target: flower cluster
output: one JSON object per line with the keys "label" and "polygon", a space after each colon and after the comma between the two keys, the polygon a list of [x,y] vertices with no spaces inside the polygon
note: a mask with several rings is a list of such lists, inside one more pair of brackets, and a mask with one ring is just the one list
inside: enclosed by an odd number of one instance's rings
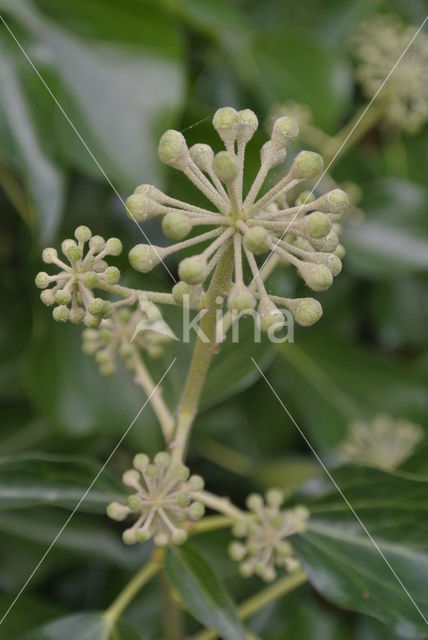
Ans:
{"label": "flower cluster", "polygon": [[234,536],[244,539],[240,542],[236,541],[229,546],[229,552],[233,560],[240,562],[240,571],[243,576],[248,577],[255,574],[267,581],[273,581],[276,576],[276,567],[284,567],[290,571],[296,570],[299,564],[287,539],[295,533],[304,533],[309,515],[309,511],[303,506],[281,511],[281,507],[284,501],[284,494],[278,489],[271,489],[266,492],[265,501],[261,495],[255,494],[250,495],[247,500],[247,506],[254,516],[246,522],[242,521],[237,523],[233,530]]}
{"label": "flower cluster", "polygon": [[152,331],[154,324],[153,317],[155,313],[159,323],[163,323],[158,309],[151,303],[146,303],[154,310],[150,316],[140,308],[134,310],[124,307],[113,311],[111,318],[102,321],[98,328],[85,329],[82,336],[84,353],[94,357],[99,366],[100,373],[107,376],[115,373],[118,356],[123,359],[130,370],[135,370],[135,351],[143,351],[153,358],[159,357],[163,351],[163,347],[172,340],[166,332]]}
{"label": "flower cluster", "polygon": [[[127,210],[139,222],[160,216],[164,233],[177,243],[166,247],[138,244],[129,253],[131,265],[140,272],[149,272],[170,254],[204,243],[205,247],[200,253],[183,259],[179,265],[179,281],[171,292],[179,305],[187,293],[196,307],[212,271],[229,249],[233,254],[233,280],[227,293],[229,309],[244,313],[257,307],[262,328],[266,330],[284,319],[276,304],[281,304],[291,312],[298,323],[308,327],[322,316],[321,304],[312,298],[288,299],[271,296],[267,293],[256,259],[260,255],[294,266],[309,288],[317,292],[326,290],[340,271],[343,252],[338,236],[340,229],[338,222],[348,205],[348,196],[338,188],[316,198],[307,192],[292,196],[292,206],[286,199],[301,183],[321,176],[323,168],[322,156],[310,151],[301,151],[295,158],[288,172],[263,194],[259,193],[265,184],[269,171],[282,164],[286,157],[288,144],[296,139],[299,130],[297,120],[284,115],[275,121],[270,139],[262,146],[260,168],[249,190],[243,195],[245,148],[258,126],[257,116],[249,109],[240,111],[227,107],[217,110],[212,123],[226,147],[217,154],[208,144],[196,144],[189,149],[183,134],[174,130],[167,131],[160,139],[158,150],[161,161],[184,173],[212,205],[212,209],[201,207],[172,198],[150,185],[140,185],[127,200]],[[209,230],[184,240],[194,228],[206,226]],[[246,272],[250,273],[251,283],[246,282]]]}
{"label": "flower cluster", "polygon": [[205,481],[199,476],[190,474],[188,467],[172,461],[171,456],[165,452],[159,452],[151,463],[145,454],[138,454],[134,457],[133,468],[123,474],[123,483],[136,492],[128,496],[126,505],[115,502],[110,504],[107,509],[108,516],[117,521],[125,520],[130,514],[135,514],[137,519],[133,526],[123,531],[123,541],[127,544],[133,544],[153,538],[155,544],[161,546],[184,543],[188,536],[182,525],[190,520],[196,521],[203,517],[205,509],[202,503],[194,499],[193,495],[203,489]]}
{"label": "flower cluster", "polygon": [[[428,37],[424,32],[420,32],[406,52],[382,89],[382,99],[385,105],[385,116],[389,122],[411,133],[417,132],[428,119]],[[416,28],[406,25],[393,16],[381,15],[362,25],[358,33],[354,36],[353,43],[359,64],[355,73],[367,97],[373,97],[390,72],[392,66],[401,56],[415,34]]]}
{"label": "flower cluster", "polygon": [[45,272],[38,272],[35,281],[37,287],[43,290],[40,295],[42,302],[48,306],[54,306],[52,317],[57,321],[79,323],[83,322],[87,327],[97,327],[103,318],[108,318],[112,312],[112,307],[111,303],[99,297],[95,297],[93,291],[97,288],[108,292],[112,285],[117,284],[120,278],[120,272],[116,267],[108,265],[104,258],[111,256],[119,256],[122,251],[122,242],[116,238],[105,239],[97,235],[93,235],[87,226],[79,226],[75,231],[75,239],[67,239],[62,242],[61,249],[63,254],[69,264],[60,259],[57,252],[54,248],[45,248],[42,257],[44,264],[54,264],[60,271],[55,275],[50,275]]}
{"label": "flower cluster", "polygon": [[385,414],[380,414],[373,419],[371,423],[357,421],[350,425],[348,438],[340,444],[339,449],[340,454],[349,461],[365,465],[373,466],[387,471],[396,470],[413,452],[418,443],[424,438],[424,432],[421,426],[415,424],[405,419],[397,419]]}

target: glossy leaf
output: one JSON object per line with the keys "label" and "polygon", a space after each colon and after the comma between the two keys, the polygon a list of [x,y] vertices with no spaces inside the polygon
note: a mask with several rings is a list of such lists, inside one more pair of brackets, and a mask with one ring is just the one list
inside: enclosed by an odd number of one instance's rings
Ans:
{"label": "glossy leaf", "polygon": [[417,479],[398,474],[388,474],[377,470],[360,467],[346,466],[331,472],[337,483],[386,558],[386,562],[329,479],[324,477],[308,482],[296,498],[307,503],[312,514],[307,532],[294,538],[293,543],[312,584],[326,598],[340,607],[368,614],[386,623],[397,633],[409,638],[424,638],[426,633],[426,623],[422,617],[428,615],[428,527],[427,523],[428,483],[425,479]]}
{"label": "glossy leaf", "polygon": [[221,581],[201,556],[189,546],[186,546],[168,550],[165,568],[169,579],[172,585],[177,591],[190,613],[202,624],[206,627],[215,629],[224,640],[244,640],[245,636],[244,630],[238,618],[232,602]]}
{"label": "glossy leaf", "polygon": [[22,640],[57,640],[61,637],[61,640],[141,640],[136,632],[123,622],[119,621],[113,624],[100,613],[83,613],[61,618],[44,626],[34,630],[21,637]]}

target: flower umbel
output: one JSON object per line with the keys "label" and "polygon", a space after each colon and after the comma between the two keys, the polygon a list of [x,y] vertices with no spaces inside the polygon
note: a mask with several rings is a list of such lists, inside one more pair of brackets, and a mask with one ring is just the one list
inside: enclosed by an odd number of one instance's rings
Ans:
{"label": "flower umbel", "polygon": [[45,272],[38,273],[35,280],[37,287],[43,290],[40,297],[43,303],[49,306],[55,305],[52,314],[54,319],[61,322],[70,321],[74,323],[84,322],[87,327],[97,327],[103,318],[109,318],[112,312],[112,307],[111,303],[99,297],[95,297],[93,291],[97,288],[107,292],[112,285],[117,284],[120,278],[120,272],[116,267],[108,265],[104,258],[111,256],[119,256],[122,251],[122,242],[116,238],[111,238],[106,241],[102,237],[97,235],[93,236],[89,228],[85,226],[79,226],[75,231],[75,239],[65,239],[61,246],[62,252],[69,264],[60,259],[57,252],[54,248],[45,248],[41,257],[46,264],[53,264],[59,268],[59,272],[55,275],[50,275]]}
{"label": "flower umbel", "polygon": [[[347,194],[338,188],[316,198],[307,192],[292,196],[293,205],[287,203],[287,196],[302,183],[320,176],[323,168],[322,156],[310,151],[301,151],[294,160],[289,171],[260,197],[260,192],[270,171],[284,162],[288,144],[298,136],[298,124],[294,118],[286,116],[275,120],[270,140],[262,146],[260,168],[248,192],[244,194],[244,166],[246,146],[258,127],[257,116],[249,109],[239,111],[227,106],[218,110],[213,119],[213,124],[226,148],[216,154],[208,144],[196,144],[189,149],[183,136],[179,131],[169,130],[160,139],[158,150],[161,161],[184,173],[212,205],[213,209],[201,207],[172,198],[150,185],[140,185],[127,200],[128,211],[140,222],[160,215],[164,233],[177,243],[166,247],[138,244],[129,253],[131,265],[143,274],[153,269],[162,259],[178,251],[204,243],[205,248],[195,255],[183,259],[179,265],[180,282],[173,288],[173,296],[179,304],[185,292],[191,297],[193,306],[197,306],[210,275],[225,252],[232,247],[234,263],[233,280],[225,294],[229,308],[244,313],[258,307],[262,329],[267,330],[282,317],[276,304],[286,307],[300,324],[308,327],[322,316],[321,304],[312,298],[290,299],[268,295],[255,256],[272,252],[275,260],[295,267],[308,286],[315,291],[325,291],[341,269],[338,221],[349,204]],[[185,240],[195,227],[207,226],[211,229]],[[246,281],[248,270],[252,285]]]}
{"label": "flower umbel", "polygon": [[370,423],[359,421],[351,424],[348,437],[339,446],[339,453],[345,458],[352,462],[377,467],[384,470],[395,470],[412,454],[418,444],[422,441],[424,434],[422,427],[406,419],[397,419],[385,414],[377,415]]}
{"label": "flower umbel", "polygon": [[133,544],[153,538],[155,545],[183,544],[188,537],[183,525],[190,520],[198,520],[203,517],[205,510],[203,504],[193,499],[193,493],[203,490],[204,482],[200,476],[190,474],[188,467],[171,461],[171,456],[165,452],[159,452],[151,463],[146,454],[138,454],[134,457],[133,468],[123,474],[123,483],[135,491],[128,497],[126,506],[116,502],[108,506],[107,513],[113,520],[123,521],[129,514],[134,514],[138,517],[134,525],[123,532],[123,539],[126,544]]}
{"label": "flower umbel", "polygon": [[255,574],[267,581],[275,580],[277,567],[283,567],[291,571],[295,570],[299,564],[287,539],[294,534],[304,532],[309,515],[307,508],[303,506],[298,506],[292,509],[281,511],[281,507],[284,501],[284,494],[278,489],[271,489],[266,492],[265,501],[261,495],[255,494],[250,495],[247,500],[247,506],[255,517],[247,520],[248,522],[241,521],[236,524],[233,530],[235,536],[243,538],[242,542],[234,541],[228,549],[232,559],[240,562],[240,571],[244,577],[248,577]]}
{"label": "flower umbel", "polygon": [[[391,75],[382,90],[386,118],[391,123],[411,133],[417,132],[428,119],[428,36],[421,31]],[[353,40],[356,55],[359,60],[356,75],[367,97],[373,97],[391,70],[392,63],[398,60],[415,34],[416,28],[406,25],[393,16],[381,15],[362,25]]]}

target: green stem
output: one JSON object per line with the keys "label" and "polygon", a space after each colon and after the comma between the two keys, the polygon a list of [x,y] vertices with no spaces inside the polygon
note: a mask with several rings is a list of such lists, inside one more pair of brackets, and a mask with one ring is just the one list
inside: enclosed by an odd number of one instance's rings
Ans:
{"label": "green stem", "polygon": [[193,498],[211,509],[219,512],[235,521],[238,520],[248,520],[248,514],[232,504],[229,498],[223,498],[210,493],[206,491],[200,491],[198,492],[193,492]]}
{"label": "green stem", "polygon": [[[299,570],[282,578],[275,583],[262,590],[254,596],[251,597],[239,606],[237,610],[239,616],[241,620],[246,620],[260,610],[284,595],[299,587],[307,581],[307,577],[303,570]],[[215,640],[218,636],[217,632],[213,630],[206,630],[193,637],[192,640]]]}
{"label": "green stem", "polygon": [[177,410],[177,426],[175,438],[171,446],[173,457],[176,461],[181,461],[185,456],[188,439],[197,412],[202,391],[212,359],[217,347],[217,316],[218,310],[221,306],[218,302],[218,298],[223,296],[229,285],[233,269],[233,248],[230,242],[228,247],[218,263],[206,295],[205,306],[205,313],[201,320],[198,334],[189,370]]}
{"label": "green stem", "polygon": [[175,598],[170,585],[166,576],[163,572],[161,576],[162,602],[163,618],[163,636],[164,640],[182,640],[183,636],[183,625],[182,612],[176,598]]}
{"label": "green stem", "polygon": [[191,522],[188,529],[191,534],[195,534],[204,533],[220,529],[232,527],[236,520],[236,519],[224,516],[208,516],[197,522]]}
{"label": "green stem", "polygon": [[143,566],[141,570],[131,579],[119,595],[113,602],[103,615],[112,624],[119,618],[144,585],[148,583],[160,570],[162,566],[162,555],[158,553],[150,562]]}

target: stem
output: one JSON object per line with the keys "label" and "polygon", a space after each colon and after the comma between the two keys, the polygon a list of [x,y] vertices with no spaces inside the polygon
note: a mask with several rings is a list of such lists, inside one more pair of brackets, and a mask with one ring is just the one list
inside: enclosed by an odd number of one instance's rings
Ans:
{"label": "stem", "polygon": [[103,616],[112,624],[118,619],[144,585],[150,581],[160,570],[162,566],[163,552],[160,554],[158,549],[154,555],[152,560],[142,567],[138,573],[132,578],[106,611]]}
{"label": "stem", "polygon": [[182,613],[176,599],[174,596],[170,585],[165,574],[161,573],[161,593],[162,597],[163,623],[163,636],[164,640],[182,640],[183,636],[183,626]]}
{"label": "stem", "polygon": [[136,376],[136,383],[139,384],[149,399],[154,412],[160,424],[163,435],[167,444],[173,436],[175,425],[175,421],[162,396],[162,392],[161,388],[157,388],[142,360],[140,353],[134,347],[132,356],[134,369]]}
{"label": "stem", "polygon": [[216,336],[217,322],[217,311],[219,307],[217,300],[229,286],[233,269],[233,247],[230,243],[217,265],[211,282],[206,295],[206,311],[201,321],[199,330],[189,370],[177,410],[177,426],[175,438],[171,445],[174,461],[181,461],[185,455],[189,434],[196,416],[202,391],[211,362],[217,346]]}
{"label": "stem", "polygon": [[188,529],[191,534],[195,534],[204,533],[220,529],[227,528],[231,527],[237,520],[229,517],[223,516],[208,516],[197,522],[191,522]]}
{"label": "stem", "polygon": [[[253,615],[266,606],[270,604],[279,598],[297,588],[307,581],[307,577],[303,570],[299,570],[294,573],[287,575],[272,585],[262,590],[254,596],[251,597],[239,606],[237,610],[240,619],[245,620]],[[218,636],[217,632],[213,630],[207,630],[193,636],[192,640],[215,640]]]}
{"label": "stem", "polygon": [[229,498],[225,498],[219,497],[206,491],[199,491],[192,494],[193,498],[201,502],[206,506],[231,518],[235,521],[238,520],[248,520],[248,515],[240,509],[232,504]]}

